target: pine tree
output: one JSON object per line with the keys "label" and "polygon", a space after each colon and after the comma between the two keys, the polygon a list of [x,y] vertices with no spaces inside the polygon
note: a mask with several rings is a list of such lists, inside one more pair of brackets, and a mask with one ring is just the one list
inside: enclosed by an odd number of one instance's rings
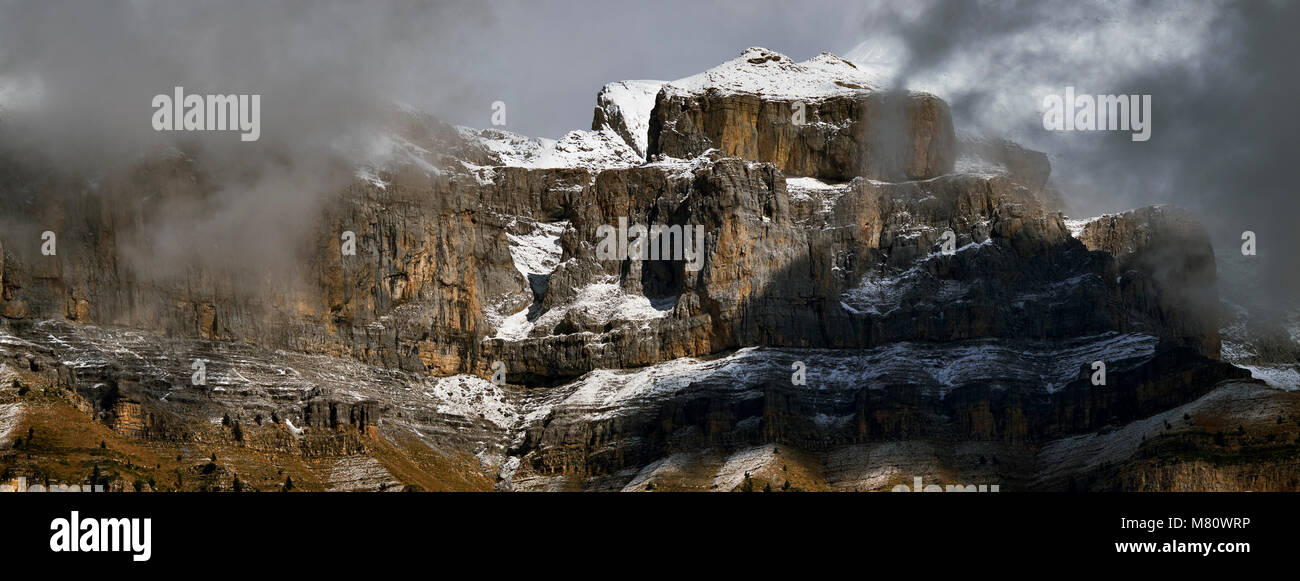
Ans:
{"label": "pine tree", "polygon": [[282,492],[288,492],[293,490],[294,488],[293,482],[291,476],[287,477],[282,489]]}

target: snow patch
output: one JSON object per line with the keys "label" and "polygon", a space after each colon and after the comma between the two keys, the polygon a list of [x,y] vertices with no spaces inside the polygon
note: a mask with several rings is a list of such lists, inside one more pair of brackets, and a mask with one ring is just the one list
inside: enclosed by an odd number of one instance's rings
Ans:
{"label": "snow patch", "polygon": [[664,82],[647,80],[627,80],[606,84],[597,96],[598,105],[606,111],[607,118],[617,115],[622,119],[627,131],[633,139],[632,146],[643,156],[648,148],[648,130],[650,117],[655,103],[656,97]]}
{"label": "snow patch", "polygon": [[753,94],[775,99],[801,100],[815,102],[829,97],[858,94],[881,89],[887,85],[888,77],[883,70],[873,66],[856,64],[826,52],[798,64],[785,55],[759,47],[751,47],[736,58],[704,72],[668,83],[663,88],[671,92],[697,94],[712,90],[728,94]]}
{"label": "snow patch", "polygon": [[462,374],[438,379],[424,389],[424,395],[436,402],[437,413],[475,419],[483,419],[505,429],[517,423],[519,416],[512,405],[506,401],[506,393],[502,388],[491,382],[476,376]]}
{"label": "snow patch", "polygon": [[1287,391],[1293,391],[1300,390],[1300,372],[1295,365],[1238,365],[1243,368],[1249,370],[1254,378],[1261,380],[1273,387]]}
{"label": "snow patch", "polygon": [[458,127],[461,136],[469,141],[476,142],[497,156],[503,166],[535,169],[568,168],[600,169],[639,166],[643,160],[617,133],[610,129],[602,129],[598,131],[571,131],[558,141],[544,138],[533,138],[497,129],[477,129]]}
{"label": "snow patch", "polygon": [[534,328],[550,329],[561,322],[571,311],[576,311],[587,321],[606,323],[616,321],[646,324],[650,321],[668,316],[675,305],[676,298],[656,303],[643,296],[624,292],[611,276],[603,281],[589,284],[579,289],[574,299],[570,302],[550,309],[531,322],[527,317],[529,308],[507,317],[497,328],[497,334],[490,339],[517,341],[527,338]]}
{"label": "snow patch", "polygon": [[1102,216],[1098,216],[1094,217],[1081,219],[1065,219],[1064,224],[1074,238],[1080,238],[1086,226],[1090,223],[1104,217]]}
{"label": "snow patch", "polygon": [[562,251],[559,241],[562,234],[569,224],[566,220],[555,223],[534,223],[532,231],[527,234],[506,234],[510,245],[509,250],[516,268],[527,278],[529,274],[547,275],[553,272],[560,262]]}

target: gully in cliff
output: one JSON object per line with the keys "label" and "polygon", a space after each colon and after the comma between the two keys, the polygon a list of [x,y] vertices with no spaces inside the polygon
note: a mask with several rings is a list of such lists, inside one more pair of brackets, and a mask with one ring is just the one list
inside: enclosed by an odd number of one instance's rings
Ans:
{"label": "gully in cliff", "polygon": [[610,225],[602,225],[597,228],[596,234],[599,240],[596,246],[596,257],[600,260],[686,260],[685,270],[694,272],[702,269],[704,238],[704,227],[699,225],[654,225],[634,224],[629,227],[627,218],[619,217],[617,229]]}

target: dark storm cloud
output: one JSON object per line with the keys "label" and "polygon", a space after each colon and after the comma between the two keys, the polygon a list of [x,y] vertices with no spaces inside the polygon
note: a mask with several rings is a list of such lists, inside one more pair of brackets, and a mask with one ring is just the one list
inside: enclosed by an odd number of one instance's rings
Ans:
{"label": "dark storm cloud", "polygon": [[[1079,217],[1157,203],[1171,203],[1190,210],[1207,225],[1217,250],[1226,260],[1240,260],[1241,233],[1249,229],[1268,242],[1240,273],[1254,273],[1261,282],[1254,297],[1226,297],[1241,303],[1262,300],[1277,304],[1295,301],[1300,285],[1300,235],[1294,227],[1300,212],[1293,170],[1300,124],[1292,110],[1298,88],[1295,60],[1300,48],[1293,26],[1300,21],[1300,5],[1291,2],[1123,1],[1102,3],[993,1],[979,2],[879,3],[862,20],[868,41],[890,46],[899,85],[934,91],[951,103],[959,131],[1009,137],[1051,155],[1054,179]],[[1153,133],[1149,142],[1132,142],[1128,132],[1050,132],[1042,129],[1042,98],[1047,92],[1061,93],[1067,85],[1088,94],[1150,94],[1153,101]]]}

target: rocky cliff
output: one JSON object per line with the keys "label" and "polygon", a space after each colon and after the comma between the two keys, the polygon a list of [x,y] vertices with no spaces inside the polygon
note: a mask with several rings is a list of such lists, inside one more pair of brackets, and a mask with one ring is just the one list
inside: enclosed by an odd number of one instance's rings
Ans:
{"label": "rocky cliff", "polygon": [[[870,70],[827,53],[801,63],[764,49],[748,49],[737,59],[680,82],[629,81],[608,85],[599,92],[592,127],[555,141],[449,126],[418,112],[395,110],[378,158],[339,156],[317,174],[307,211],[275,243],[284,261],[221,260],[220,244],[159,256],[175,208],[211,203],[229,190],[200,158],[182,152],[106,176],[69,176],[20,160],[5,160],[0,304],[3,394],[34,422],[79,414],[107,429],[120,452],[114,465],[123,478],[165,478],[174,489],[230,487],[241,470],[274,485],[289,471],[308,488],[733,490],[761,478],[779,489],[883,489],[916,476],[1004,483],[1003,489],[1214,488],[1240,476],[1160,453],[1166,442],[1237,459],[1245,449],[1196,435],[1235,421],[1245,434],[1276,432],[1241,403],[1262,393],[1247,372],[1220,361],[1214,255],[1203,228],[1174,208],[1149,208],[1084,222],[1067,220],[1045,156],[1003,140],[958,141],[946,103],[933,95],[892,91]],[[650,260],[601,255],[602,234],[621,224],[701,229],[699,255]],[[1280,476],[1267,486],[1294,489],[1291,439],[1273,439],[1282,456],[1264,462]],[[1148,424],[1190,405],[1207,419],[1173,433]],[[215,468],[183,465],[196,445],[230,455]],[[1290,392],[1271,391],[1280,426],[1298,416]],[[49,465],[9,455],[9,470],[50,471]],[[46,229],[59,237],[56,255],[39,251]],[[1093,383],[1096,362],[1105,364],[1105,385]],[[206,381],[194,382],[196,361],[203,362]]]}

